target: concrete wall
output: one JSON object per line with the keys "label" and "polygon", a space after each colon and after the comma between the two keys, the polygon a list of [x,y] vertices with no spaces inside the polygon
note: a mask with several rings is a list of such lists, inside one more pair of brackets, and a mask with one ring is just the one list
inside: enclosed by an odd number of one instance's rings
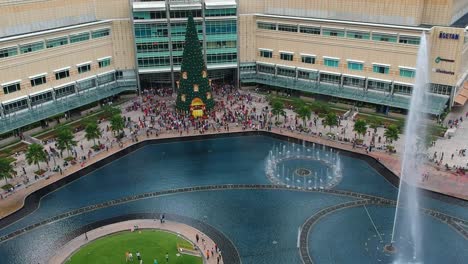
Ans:
{"label": "concrete wall", "polygon": [[130,9],[128,0],[37,0],[33,1],[18,1],[14,2],[0,3],[0,37],[15,35],[55,28],[62,27],[104,19],[129,18]]}
{"label": "concrete wall", "polygon": [[416,26],[422,24],[447,26],[460,17],[467,13],[468,9],[468,1],[464,0],[313,0],[246,0],[239,0],[240,3],[239,10],[241,14],[252,14],[257,13],[289,16],[321,18],[343,20],[388,24]]}

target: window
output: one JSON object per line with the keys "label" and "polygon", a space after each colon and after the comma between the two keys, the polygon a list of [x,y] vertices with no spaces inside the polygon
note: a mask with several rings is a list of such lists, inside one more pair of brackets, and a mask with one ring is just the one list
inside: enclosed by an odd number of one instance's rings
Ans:
{"label": "window", "polygon": [[27,109],[28,107],[27,99],[20,99],[20,100],[6,104],[3,105],[4,113],[7,114],[8,114],[19,111],[23,109]]}
{"label": "window", "polygon": [[83,33],[76,34],[74,35],[70,35],[70,43],[75,43],[85,41],[90,39],[89,32],[85,32]]}
{"label": "window", "polygon": [[4,94],[7,94],[22,90],[21,89],[20,82],[15,82],[17,83],[12,83],[5,85],[1,85],[3,86],[3,90]]}
{"label": "window", "polygon": [[438,94],[449,95],[451,94],[452,86],[439,84],[431,83],[430,86],[430,92],[433,93]]}
{"label": "window", "polygon": [[236,9],[234,8],[228,8],[224,9],[206,9],[205,12],[205,16],[208,17],[225,16],[235,16],[236,14]]}
{"label": "window", "polygon": [[150,19],[165,19],[166,17],[166,11],[153,11],[149,12],[150,14]]}
{"label": "window", "polygon": [[317,72],[311,72],[303,70],[298,70],[298,78],[300,79],[313,80],[317,80],[318,75]]}
{"label": "window", "polygon": [[106,59],[98,60],[99,68],[101,68],[105,67],[110,66],[111,60],[111,58],[104,58]]}
{"label": "window", "polygon": [[277,70],[277,75],[289,77],[294,77],[296,76],[296,72],[295,69],[290,68],[286,68],[278,67]]}
{"label": "window", "polygon": [[201,10],[177,10],[173,11],[170,11],[170,18],[188,18],[189,14],[192,14],[194,18],[197,17],[201,17]]}
{"label": "window", "polygon": [[260,50],[260,57],[268,58],[272,58],[272,56],[273,52],[270,50]]}
{"label": "window", "polygon": [[315,60],[316,60],[315,56],[306,55],[302,55],[301,58],[302,63],[311,64],[315,64]]}
{"label": "window", "polygon": [[109,83],[110,82],[115,81],[115,73],[113,72],[110,73],[98,75],[98,83],[101,84]]}
{"label": "window", "polygon": [[206,21],[206,34],[209,35],[232,34],[236,34],[237,30],[237,24],[235,20],[224,20],[222,21]]}
{"label": "window", "polygon": [[276,30],[276,24],[273,23],[259,22],[257,24],[258,29],[272,30]]}
{"label": "window", "polygon": [[65,79],[63,78],[68,78],[70,76],[69,69],[66,69],[62,70],[55,72],[55,76],[56,80]]}
{"label": "window", "polygon": [[100,38],[105,37],[110,35],[110,29],[99,29],[101,30],[92,31],[92,33],[91,34],[93,39],[96,38]]}
{"label": "window", "polygon": [[403,77],[410,78],[414,78],[415,76],[415,71],[414,69],[404,68],[400,68],[400,76]]}
{"label": "window", "polygon": [[46,40],[46,48],[51,48],[60,46],[69,44],[68,43],[68,37],[62,37],[54,39]]}
{"label": "window", "polygon": [[340,75],[329,74],[325,73],[320,73],[320,81],[322,82],[334,84],[339,84],[341,83],[341,79]]}
{"label": "window", "polygon": [[369,79],[368,82],[368,89],[375,90],[379,90],[383,91],[390,92],[390,82],[385,82],[373,80]]}
{"label": "window", "polygon": [[362,62],[352,61],[348,61],[347,65],[349,70],[362,71],[363,71],[363,64]]}
{"label": "window", "polygon": [[53,100],[52,92],[50,91],[48,92],[47,92],[31,96],[30,95],[31,105],[33,106],[38,105],[45,102]]}
{"label": "window", "polygon": [[275,72],[275,67],[273,66],[267,65],[263,65],[259,64],[258,67],[258,72],[266,73],[270,74],[274,74]]}
{"label": "window", "polygon": [[339,65],[339,59],[335,58],[328,58],[324,57],[324,65],[328,67],[332,67],[337,68]]}
{"label": "window", "polygon": [[221,63],[232,62],[236,62],[237,60],[237,53],[228,53],[224,54],[208,54],[207,57],[207,62],[210,63]]}
{"label": "window", "polygon": [[81,65],[77,66],[78,68],[78,73],[81,74],[87,72],[91,70],[91,65],[89,64],[84,64],[86,65]]}
{"label": "window", "polygon": [[4,58],[8,57],[15,56],[18,54],[18,50],[17,47],[7,47],[9,48],[4,48],[0,49],[0,58]]}
{"label": "window", "polygon": [[322,31],[322,35],[325,36],[340,37],[344,37],[344,30],[342,29],[331,29],[323,28]]}
{"label": "window", "polygon": [[92,78],[93,79],[88,79],[80,81],[78,81],[78,89],[80,90],[84,90],[92,88],[96,86],[96,79]]}
{"label": "window", "polygon": [[395,94],[400,94],[411,95],[412,93],[412,89],[413,87],[409,85],[399,84],[395,83],[393,89]]}
{"label": "window", "polygon": [[56,99],[64,97],[71,94],[75,93],[75,86],[73,84],[65,86],[56,88],[55,89],[54,88],[55,92]]}
{"label": "window", "polygon": [[373,72],[376,73],[385,74],[389,74],[389,66],[385,65],[374,64],[373,67]]}
{"label": "window", "polygon": [[320,35],[320,31],[321,32],[319,27],[312,27],[304,26],[300,26],[300,33],[310,34],[319,35]]}
{"label": "window", "polygon": [[20,53],[23,54],[40,50],[44,49],[44,42],[40,41],[42,42],[39,42],[23,45],[20,46]]}
{"label": "window", "polygon": [[279,24],[278,26],[278,30],[280,31],[293,32],[297,32],[297,26],[295,25],[289,25]]}
{"label": "window", "polygon": [[280,59],[283,60],[289,61],[293,61],[293,53],[280,53]]}
{"label": "window", "polygon": [[46,82],[46,75],[44,75],[40,76],[31,78],[30,82],[32,87],[33,87],[47,83]]}
{"label": "window", "polygon": [[360,78],[345,76],[343,80],[343,85],[348,86],[362,88],[366,87],[365,86],[365,80],[364,78]]}
{"label": "window", "polygon": [[420,37],[406,36],[404,36],[400,35],[399,39],[399,43],[405,44],[418,45],[420,44]]}
{"label": "window", "polygon": [[377,41],[389,42],[393,42],[396,43],[397,41],[397,36],[395,35],[388,34],[372,33],[372,40]]}
{"label": "window", "polygon": [[370,38],[370,33],[368,32],[351,31],[347,31],[346,36],[348,38],[358,39],[362,39],[369,40]]}

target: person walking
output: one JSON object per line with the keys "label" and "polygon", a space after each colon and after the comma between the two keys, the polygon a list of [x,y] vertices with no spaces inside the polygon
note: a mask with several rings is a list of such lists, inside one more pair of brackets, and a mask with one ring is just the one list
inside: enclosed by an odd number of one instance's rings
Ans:
{"label": "person walking", "polygon": [[85,232],[85,239],[87,242],[88,239],[87,232]]}

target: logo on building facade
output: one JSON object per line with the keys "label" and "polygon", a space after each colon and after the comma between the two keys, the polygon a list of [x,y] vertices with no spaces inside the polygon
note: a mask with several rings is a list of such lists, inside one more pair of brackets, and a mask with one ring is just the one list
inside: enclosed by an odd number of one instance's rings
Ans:
{"label": "logo on building facade", "polygon": [[433,69],[434,72],[444,74],[451,75],[455,75],[455,72],[451,71],[449,71],[441,69]]}
{"label": "logo on building facade", "polygon": [[444,62],[454,63],[455,61],[456,60],[441,58],[442,57],[437,57],[435,60],[436,63],[440,63],[441,61]]}
{"label": "logo on building facade", "polygon": [[440,32],[439,34],[439,38],[442,39],[449,39],[458,40],[459,38],[459,34],[452,33]]}

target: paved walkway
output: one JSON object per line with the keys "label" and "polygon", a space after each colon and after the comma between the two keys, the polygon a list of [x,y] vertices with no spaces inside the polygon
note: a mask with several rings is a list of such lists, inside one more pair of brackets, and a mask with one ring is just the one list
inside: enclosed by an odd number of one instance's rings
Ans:
{"label": "paved walkway", "polygon": [[[212,249],[215,245],[214,241],[198,230],[190,226],[176,222],[168,221],[162,224],[158,221],[147,219],[145,220],[133,220],[121,222],[105,226],[86,232],[88,239],[87,241],[84,234],[83,234],[75,238],[56,251],[56,254],[49,260],[48,264],[61,264],[68,260],[71,255],[88,243],[99,238],[122,231],[127,231],[132,230],[134,226],[138,226],[141,229],[153,229],[164,230],[181,235],[186,239],[192,242],[203,257],[203,262],[206,264],[216,264],[219,254],[215,253],[215,257],[212,257],[210,252],[210,258],[206,259],[206,253],[202,255],[202,252],[206,252],[206,249]],[[197,243],[195,238],[197,233],[200,237],[200,241]],[[123,259],[125,252],[117,253],[115,254],[121,254]],[[172,259],[176,259],[178,256],[168,256]],[[225,263],[221,257],[219,263]],[[203,245],[201,238],[204,238],[205,242]],[[163,263],[163,260],[159,260],[160,263]]]}

